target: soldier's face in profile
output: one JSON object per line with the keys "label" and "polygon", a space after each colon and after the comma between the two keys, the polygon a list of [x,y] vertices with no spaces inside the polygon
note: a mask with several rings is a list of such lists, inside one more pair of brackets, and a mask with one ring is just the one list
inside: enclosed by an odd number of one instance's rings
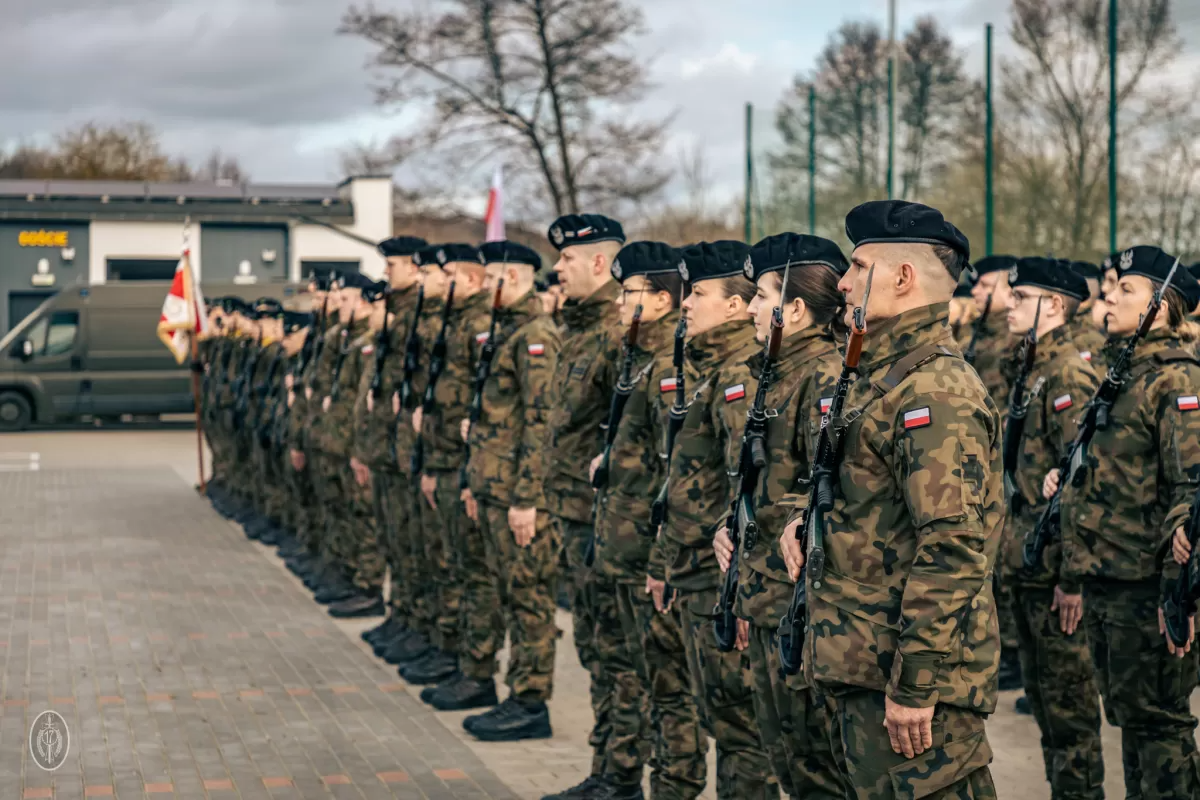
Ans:
{"label": "soldier's face in profile", "polygon": [[852,327],[854,309],[861,305],[867,288],[868,277],[874,266],[874,274],[871,280],[871,292],[868,303],[866,320],[887,318],[891,313],[893,295],[890,289],[893,272],[885,258],[887,245],[870,244],[857,247],[852,255],[850,267],[839,280],[838,287],[845,299],[844,324]]}
{"label": "soldier's face in profile", "polygon": [[622,327],[627,328],[632,322],[635,310],[639,304],[643,304],[650,294],[651,290],[645,277],[640,275],[628,277],[622,284],[622,289],[617,301],[620,312]]}
{"label": "soldier's face in profile", "polygon": [[980,312],[982,312],[987,304],[990,295],[992,299],[991,312],[1006,308],[1008,304],[1008,292],[1007,279],[1003,270],[998,270],[980,276],[972,290],[972,296]]}
{"label": "soldier's face in profile", "polygon": [[591,294],[593,278],[591,274],[595,253],[592,247],[581,245],[564,247],[560,252],[559,260],[554,267],[554,271],[558,273],[561,288],[567,298],[583,299]]}
{"label": "soldier's face in profile", "polygon": [[1044,320],[1050,311],[1051,298],[1039,290],[1026,287],[1021,287],[1012,290],[1009,298],[1007,320],[1010,332],[1016,334],[1023,334],[1029,331],[1033,326],[1037,311],[1039,301],[1041,297],[1041,315]]}
{"label": "soldier's face in profile", "polygon": [[[1154,284],[1149,279],[1139,275],[1126,275],[1118,280],[1115,289],[1106,296],[1105,304],[1106,308],[1105,317],[1110,335],[1130,335],[1137,329],[1140,317],[1146,311],[1154,292]],[[1166,315],[1165,303],[1159,314]]]}
{"label": "soldier's face in profile", "polygon": [[449,285],[449,278],[440,266],[430,264],[423,269],[423,279],[426,298],[443,297]]}
{"label": "soldier's face in profile", "polygon": [[1106,296],[1113,292],[1117,284],[1118,278],[1118,274],[1116,269],[1107,269],[1104,273],[1103,281],[1101,285],[1101,293]]}
{"label": "soldier's face in profile", "polygon": [[386,260],[385,276],[391,288],[401,289],[410,287],[415,280],[412,256],[388,256]]}
{"label": "soldier's face in profile", "polygon": [[737,317],[740,305],[744,314],[744,307],[739,299],[732,298],[725,293],[723,280],[696,281],[692,286],[692,291],[683,302],[682,309],[687,319],[689,335],[694,336],[712,329],[725,322]]}
{"label": "soldier's face in profile", "polygon": [[757,342],[765,343],[769,337],[772,317],[774,307],[779,304],[781,298],[782,278],[776,273],[769,273],[758,277],[756,295],[751,301],[748,308],[748,313],[754,322]]}

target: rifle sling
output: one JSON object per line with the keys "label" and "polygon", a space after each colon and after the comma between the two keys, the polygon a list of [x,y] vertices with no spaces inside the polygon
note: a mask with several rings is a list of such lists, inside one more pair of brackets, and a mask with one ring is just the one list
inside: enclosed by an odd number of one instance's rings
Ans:
{"label": "rifle sling", "polygon": [[861,406],[844,414],[839,419],[830,421],[833,432],[840,438],[846,429],[861,417],[868,407],[894,390],[910,374],[928,362],[941,357],[961,357],[942,345],[927,345],[917,349],[895,362],[884,376],[871,384],[872,394]]}

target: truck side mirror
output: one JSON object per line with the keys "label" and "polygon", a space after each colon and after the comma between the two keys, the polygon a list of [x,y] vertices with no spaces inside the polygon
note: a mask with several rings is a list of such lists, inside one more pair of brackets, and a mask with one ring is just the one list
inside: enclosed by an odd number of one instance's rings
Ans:
{"label": "truck side mirror", "polygon": [[10,349],[9,356],[24,361],[30,359],[33,354],[33,343],[26,339],[19,339],[13,343]]}

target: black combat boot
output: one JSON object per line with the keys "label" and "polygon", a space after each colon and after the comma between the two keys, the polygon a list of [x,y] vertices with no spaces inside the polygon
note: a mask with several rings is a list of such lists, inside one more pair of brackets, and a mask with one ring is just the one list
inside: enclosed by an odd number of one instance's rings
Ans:
{"label": "black combat boot", "polygon": [[[490,678],[483,680],[462,676],[457,680],[435,688],[426,701],[438,711],[458,711],[495,706],[498,701],[494,680]],[[425,699],[423,691],[421,699]]]}
{"label": "black combat boot", "polygon": [[1032,715],[1032,710],[1027,696],[1023,695],[1015,701],[1014,709],[1018,714],[1027,715]]}
{"label": "black combat boot", "polygon": [[419,659],[400,666],[398,673],[408,684],[423,686],[437,684],[451,677],[457,670],[457,657],[436,649],[431,649],[426,655]]}
{"label": "black combat boot", "polygon": [[604,780],[598,775],[590,775],[580,783],[561,792],[543,796],[540,800],[587,800],[592,797],[594,792],[600,791],[605,784]]}
{"label": "black combat boot", "polygon": [[463,723],[464,729],[481,741],[501,742],[551,738],[552,732],[548,710],[544,702],[527,702],[510,697],[502,703],[484,714],[467,718]]}
{"label": "black combat boot", "polygon": [[363,631],[360,635],[363,640],[370,644],[374,644],[378,639],[389,637],[396,627],[397,623],[397,619],[392,615],[388,615],[383,622],[372,628]]}
{"label": "black combat boot", "polygon": [[372,649],[377,657],[383,658],[389,649],[399,642],[411,636],[416,635],[415,632],[401,624],[397,624],[396,628],[389,634],[385,637],[381,637],[372,643]]}
{"label": "black combat boot", "polygon": [[330,604],[327,611],[333,618],[357,618],[371,616],[382,616],[386,610],[381,594],[377,592],[362,592],[356,591],[350,597]]}
{"label": "black combat boot", "polygon": [[423,703],[430,704],[435,693],[447,689],[453,685],[465,679],[465,675],[457,671],[449,677],[436,685],[423,688],[419,696]]}
{"label": "black combat boot", "polygon": [[410,631],[408,635],[394,641],[383,654],[383,659],[390,664],[399,664],[412,662],[421,657],[432,648],[428,640],[422,633]]}
{"label": "black combat boot", "polygon": [[360,593],[351,583],[340,576],[336,576],[320,586],[314,594],[315,601],[322,604],[333,604],[356,596]]}
{"label": "black combat boot", "polygon": [[268,546],[277,546],[287,535],[277,522],[268,519],[267,525],[259,537],[259,541]]}

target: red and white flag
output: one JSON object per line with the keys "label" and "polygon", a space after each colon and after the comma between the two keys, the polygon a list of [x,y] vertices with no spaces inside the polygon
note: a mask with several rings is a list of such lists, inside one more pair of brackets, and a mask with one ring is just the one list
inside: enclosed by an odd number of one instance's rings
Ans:
{"label": "red and white flag", "polygon": [[191,336],[208,332],[209,326],[203,295],[199,285],[194,279],[190,262],[190,249],[185,248],[176,269],[170,290],[165,300],[157,328],[158,336],[172,352],[177,362],[181,364],[190,356]]}
{"label": "red and white flag", "polygon": [[502,241],[506,239],[504,216],[502,181],[502,167],[497,167],[494,173],[492,185],[489,193],[487,209],[485,215],[486,231],[485,238],[486,242]]}

